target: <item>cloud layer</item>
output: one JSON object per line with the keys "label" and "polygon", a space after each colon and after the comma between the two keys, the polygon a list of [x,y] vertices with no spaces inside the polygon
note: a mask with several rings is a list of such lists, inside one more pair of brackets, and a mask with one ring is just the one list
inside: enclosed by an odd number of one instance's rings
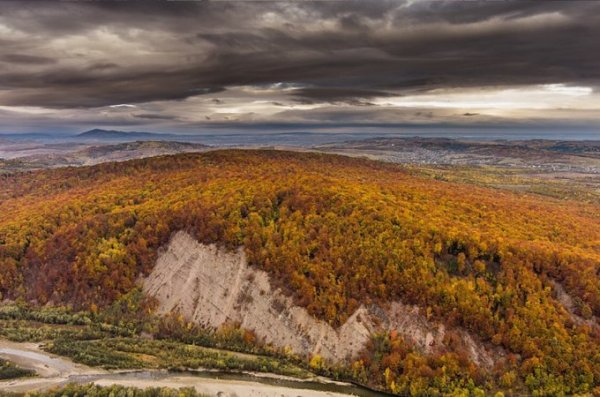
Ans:
{"label": "cloud layer", "polygon": [[44,126],[72,129],[90,125],[141,126],[157,129],[199,129],[218,126],[285,125],[393,124],[544,125],[598,125],[600,69],[600,3],[581,1],[482,2],[382,1],[209,2],[0,2],[0,131],[40,129]]}

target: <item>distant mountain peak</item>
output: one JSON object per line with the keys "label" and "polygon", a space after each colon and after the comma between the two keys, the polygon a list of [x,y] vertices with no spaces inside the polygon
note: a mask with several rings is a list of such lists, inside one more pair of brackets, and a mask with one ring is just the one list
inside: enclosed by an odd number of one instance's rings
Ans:
{"label": "distant mountain peak", "polygon": [[156,134],[145,132],[133,132],[114,130],[107,130],[97,128],[87,131],[83,132],[77,135],[81,137],[100,136],[130,136],[137,135],[141,134],[151,136]]}
{"label": "distant mountain peak", "polygon": [[80,138],[105,139],[124,139],[129,140],[134,139],[154,139],[163,138],[168,139],[176,136],[175,135],[163,133],[140,132],[134,131],[130,131],[108,130],[96,128],[81,133],[75,136]]}

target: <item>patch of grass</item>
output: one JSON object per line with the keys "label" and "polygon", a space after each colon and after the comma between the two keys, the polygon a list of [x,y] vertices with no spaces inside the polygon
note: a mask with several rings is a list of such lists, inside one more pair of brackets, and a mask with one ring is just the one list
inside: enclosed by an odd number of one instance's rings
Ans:
{"label": "patch of grass", "polygon": [[78,340],[100,339],[105,337],[126,336],[132,336],[135,332],[124,327],[99,321],[95,316],[87,312],[71,312],[67,308],[53,307],[36,308],[21,304],[2,304],[0,308],[0,337],[17,342],[38,342],[57,339]]}
{"label": "patch of grass", "polygon": [[144,363],[133,356],[129,354],[117,351],[106,345],[104,340],[85,341],[85,340],[76,341],[68,339],[58,339],[46,346],[46,351],[56,354],[69,357],[77,362],[91,366],[102,367],[106,369],[134,369],[144,367]]}
{"label": "patch of grass", "polygon": [[224,370],[266,372],[295,377],[305,378],[310,377],[311,373],[292,364],[270,357],[221,351],[214,349],[172,341],[158,340],[147,340],[136,338],[112,338],[103,340],[76,341],[60,339],[46,346],[48,352],[71,357],[74,361],[93,366],[99,366],[110,369],[157,368],[176,370],[182,370],[206,368]]}
{"label": "patch of grass", "polygon": [[12,379],[31,376],[35,375],[33,371],[23,369],[8,361],[0,359],[0,380]]}
{"label": "patch of grass", "polygon": [[26,320],[0,320],[0,337],[16,342],[39,342],[47,340],[59,339],[69,339],[73,340],[86,339],[96,339],[104,337],[106,334],[101,331],[91,327],[83,326],[50,325]]}

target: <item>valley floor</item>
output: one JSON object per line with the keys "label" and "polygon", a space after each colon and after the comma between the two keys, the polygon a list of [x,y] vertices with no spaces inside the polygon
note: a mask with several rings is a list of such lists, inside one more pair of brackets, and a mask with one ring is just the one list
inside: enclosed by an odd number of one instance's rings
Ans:
{"label": "valley floor", "polygon": [[371,397],[382,395],[378,393],[356,388],[350,384],[320,380],[304,381],[274,374],[264,374],[246,373],[231,377],[218,371],[198,371],[198,374],[172,373],[162,370],[124,371],[109,371],[74,363],[70,360],[44,352],[37,343],[20,343],[0,340],[0,357],[10,360],[21,367],[35,371],[38,376],[11,380],[0,381],[0,392],[14,392],[19,393],[52,389],[71,383],[83,384],[92,383],[102,386],[117,385],[128,386],[140,388],[157,387],[180,388],[185,387],[193,387],[200,393],[212,396],[227,396],[296,397],[300,396],[307,397],[342,396],[351,393]]}

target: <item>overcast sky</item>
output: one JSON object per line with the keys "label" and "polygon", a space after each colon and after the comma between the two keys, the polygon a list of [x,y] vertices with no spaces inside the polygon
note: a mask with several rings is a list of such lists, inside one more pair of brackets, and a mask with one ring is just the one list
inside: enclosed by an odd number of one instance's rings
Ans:
{"label": "overcast sky", "polygon": [[51,131],[73,132],[96,127],[130,130],[191,132],[245,130],[291,130],[346,131],[363,128],[452,127],[559,128],[568,131],[600,127],[600,1],[446,1],[342,1],[235,2],[228,1],[178,2],[0,2],[0,132]]}

